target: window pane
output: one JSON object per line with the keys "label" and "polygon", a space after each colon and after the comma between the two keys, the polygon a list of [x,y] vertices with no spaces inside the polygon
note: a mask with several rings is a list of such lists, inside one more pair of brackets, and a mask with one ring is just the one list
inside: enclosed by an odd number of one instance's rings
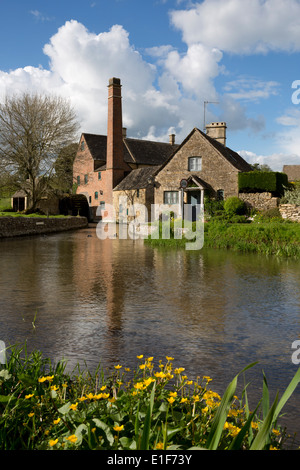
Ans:
{"label": "window pane", "polygon": [[165,191],[164,194],[164,203],[169,205],[172,204],[177,204],[178,202],[178,191]]}
{"label": "window pane", "polygon": [[188,163],[189,169],[188,167],[189,171],[201,171],[201,157],[190,157]]}

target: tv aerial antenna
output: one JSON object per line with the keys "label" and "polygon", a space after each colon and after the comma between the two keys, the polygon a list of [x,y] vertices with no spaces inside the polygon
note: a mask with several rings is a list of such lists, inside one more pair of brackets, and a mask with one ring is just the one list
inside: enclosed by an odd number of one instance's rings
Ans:
{"label": "tv aerial antenna", "polygon": [[219,104],[219,102],[211,101],[204,101],[204,110],[203,125],[203,129],[205,133],[206,130],[206,108],[207,104]]}

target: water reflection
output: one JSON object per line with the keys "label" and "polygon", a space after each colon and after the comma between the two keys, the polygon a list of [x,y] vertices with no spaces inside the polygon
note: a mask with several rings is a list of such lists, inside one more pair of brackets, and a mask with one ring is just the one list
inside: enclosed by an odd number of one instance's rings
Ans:
{"label": "water reflection", "polygon": [[[221,393],[235,373],[251,362],[259,361],[259,366],[247,375],[251,381],[255,399],[261,397],[262,378],[261,369],[265,372],[272,390],[284,390],[298,368],[291,362],[291,343],[299,337],[300,289],[299,266],[296,262],[256,256],[246,256],[223,251],[206,250],[196,251],[153,249],[145,246],[141,240],[98,240],[94,227],[79,231],[43,237],[0,241],[0,319],[1,339],[7,343],[27,342],[29,351],[38,347],[55,361],[65,357],[71,370],[78,362],[92,368],[100,363],[109,368],[118,363],[134,367],[137,354],[153,356],[158,360],[170,355],[194,378],[198,375],[209,375],[213,377],[214,388]],[[298,421],[299,391],[290,402],[289,425],[294,429],[300,429]],[[37,313],[34,329],[32,323]]]}

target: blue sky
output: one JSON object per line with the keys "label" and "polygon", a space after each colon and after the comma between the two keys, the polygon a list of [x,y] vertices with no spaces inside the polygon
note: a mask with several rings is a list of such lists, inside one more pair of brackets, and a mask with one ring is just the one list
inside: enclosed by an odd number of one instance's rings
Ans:
{"label": "blue sky", "polygon": [[203,128],[204,101],[213,102],[206,106],[206,123],[221,120],[227,123],[227,145],[239,152],[251,163],[265,163],[275,170],[281,170],[284,164],[300,164],[300,104],[293,99],[292,83],[300,79],[299,61],[300,55],[300,0],[76,0],[0,0],[1,9],[0,99],[12,93],[31,91],[60,94],[69,99],[77,112],[82,132],[106,133],[107,103],[107,83],[110,76],[119,76],[123,86],[123,119],[129,136],[167,141],[169,132],[175,132],[177,144],[195,127]]}

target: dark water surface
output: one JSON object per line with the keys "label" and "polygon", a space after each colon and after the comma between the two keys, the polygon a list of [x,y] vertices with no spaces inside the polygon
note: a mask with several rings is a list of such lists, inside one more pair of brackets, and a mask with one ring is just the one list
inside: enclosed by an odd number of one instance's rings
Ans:
{"label": "dark water surface", "polygon": [[[125,366],[136,366],[136,355],[154,356],[155,363],[169,355],[175,358],[174,365],[184,367],[189,378],[205,375],[212,377],[211,388],[221,394],[235,374],[248,364],[259,360],[258,365],[246,372],[246,382],[251,382],[248,391],[255,404],[262,396],[262,370],[266,375],[273,400],[278,389],[282,393],[298,369],[298,365],[292,363],[292,343],[300,338],[300,271],[299,262],[253,255],[245,255],[219,250],[186,251],[182,250],[164,250],[145,246],[142,240],[99,240],[93,227],[82,230],[47,236],[0,241],[0,339],[7,344],[27,343],[29,351],[37,348],[54,361],[66,358],[70,371],[78,362],[93,369],[101,362],[104,368],[120,363]],[[287,415],[282,421],[291,433],[300,433],[300,392],[299,386],[285,408]],[[35,318],[35,328],[31,325]]]}

